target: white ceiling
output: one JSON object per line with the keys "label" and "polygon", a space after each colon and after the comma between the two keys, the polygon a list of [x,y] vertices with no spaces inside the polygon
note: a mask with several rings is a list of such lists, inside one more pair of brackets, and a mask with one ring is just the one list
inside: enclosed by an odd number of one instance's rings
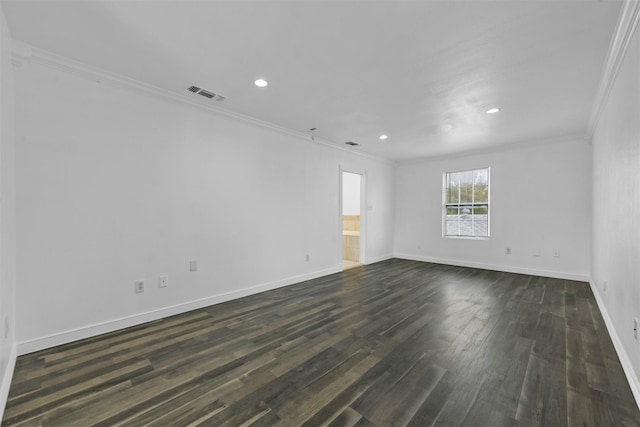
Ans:
{"label": "white ceiling", "polygon": [[[219,107],[304,133],[315,126],[317,138],[344,146],[345,140],[360,143],[356,150],[395,160],[444,155],[585,133],[621,3],[614,1],[185,1],[2,1],[13,38],[80,62],[182,94],[193,84],[228,96]],[[270,84],[262,90],[252,84],[260,76]],[[499,114],[485,115],[486,108],[500,106]],[[390,135],[385,142],[377,138],[383,133]]]}

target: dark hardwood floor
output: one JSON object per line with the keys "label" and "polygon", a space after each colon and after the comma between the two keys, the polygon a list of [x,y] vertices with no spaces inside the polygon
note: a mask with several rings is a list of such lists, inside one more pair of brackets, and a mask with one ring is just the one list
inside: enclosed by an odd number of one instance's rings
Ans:
{"label": "dark hardwood floor", "polygon": [[391,260],[306,282],[19,357],[2,425],[118,426],[228,426],[319,426],[461,426],[640,426],[640,415],[598,308],[587,283],[400,260]]}

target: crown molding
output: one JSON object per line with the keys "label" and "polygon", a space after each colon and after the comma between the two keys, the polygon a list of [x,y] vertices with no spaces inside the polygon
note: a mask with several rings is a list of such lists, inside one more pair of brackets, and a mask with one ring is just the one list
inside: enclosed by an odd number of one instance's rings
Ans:
{"label": "crown molding", "polygon": [[610,44],[607,59],[602,74],[598,90],[589,120],[585,138],[590,141],[594,134],[600,118],[600,116],[609,96],[631,40],[640,20],[640,0],[624,0]]}
{"label": "crown molding", "polygon": [[78,77],[125,90],[151,96],[178,103],[189,105],[216,115],[228,118],[248,124],[298,138],[313,144],[371,159],[388,164],[395,164],[392,160],[367,153],[360,152],[317,137],[311,138],[310,134],[281,126],[232,111],[197,99],[185,94],[178,93],[134,79],[98,68],[45,50],[14,39],[12,43],[12,59],[15,66],[20,67],[26,63],[36,64],[72,74]]}
{"label": "crown molding", "polygon": [[30,62],[33,56],[32,47],[31,45],[13,39],[11,42],[12,56],[12,62],[15,68],[19,68],[26,63]]}

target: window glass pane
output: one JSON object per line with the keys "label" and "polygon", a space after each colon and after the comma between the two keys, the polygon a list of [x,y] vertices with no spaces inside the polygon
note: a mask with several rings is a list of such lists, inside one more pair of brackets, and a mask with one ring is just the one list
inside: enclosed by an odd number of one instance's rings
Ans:
{"label": "window glass pane", "polygon": [[481,169],[473,171],[474,178],[473,178],[475,185],[487,186],[488,184],[488,170],[486,169]]}
{"label": "window glass pane", "polygon": [[467,172],[463,172],[459,173],[460,177],[460,203],[469,203],[473,202],[473,174],[472,170]]}
{"label": "window glass pane", "polygon": [[477,218],[477,216],[483,216],[481,215],[487,216],[488,212],[488,206],[484,205],[483,207],[482,205],[478,206],[476,205],[474,208],[474,214]]}
{"label": "window glass pane", "polygon": [[488,206],[474,206],[474,213],[473,217],[474,221],[474,227],[473,231],[475,236],[488,236]]}
{"label": "window glass pane", "polygon": [[475,203],[487,203],[489,200],[489,194],[488,187],[486,186],[476,186],[474,189],[474,199]]}
{"label": "window glass pane", "polygon": [[447,198],[446,203],[459,203],[459,176],[457,173],[448,174],[448,180]]}
{"label": "window glass pane", "polygon": [[447,216],[454,215],[458,216],[458,207],[447,206]]}
{"label": "window glass pane", "polygon": [[444,232],[446,236],[489,237],[489,168],[469,171],[445,173],[445,185],[444,202],[445,206],[444,223]]}
{"label": "window glass pane", "polygon": [[447,189],[447,203],[458,203],[459,193],[458,187],[456,186],[452,186]]}
{"label": "window glass pane", "polygon": [[459,210],[461,217],[465,217],[471,214],[472,214],[472,205],[460,205],[460,206]]}
{"label": "window glass pane", "polygon": [[473,236],[488,236],[488,222],[486,221],[474,221],[473,228],[474,226],[473,232],[474,232]]}
{"label": "window glass pane", "polygon": [[459,223],[459,234],[457,235],[466,236],[474,236],[473,231],[473,226],[471,218],[471,216],[467,216],[466,218],[461,217]]}
{"label": "window glass pane", "polygon": [[452,236],[456,236],[460,235],[459,230],[458,222],[457,219],[453,221],[447,220],[446,223],[446,235]]}

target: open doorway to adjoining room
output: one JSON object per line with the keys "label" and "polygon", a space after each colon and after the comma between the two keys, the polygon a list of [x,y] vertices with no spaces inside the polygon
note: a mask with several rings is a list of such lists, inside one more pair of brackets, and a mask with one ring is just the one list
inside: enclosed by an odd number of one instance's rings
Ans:
{"label": "open doorway to adjoining room", "polygon": [[343,270],[363,265],[363,230],[361,216],[363,177],[361,174],[343,171],[341,171],[342,184],[342,260]]}

